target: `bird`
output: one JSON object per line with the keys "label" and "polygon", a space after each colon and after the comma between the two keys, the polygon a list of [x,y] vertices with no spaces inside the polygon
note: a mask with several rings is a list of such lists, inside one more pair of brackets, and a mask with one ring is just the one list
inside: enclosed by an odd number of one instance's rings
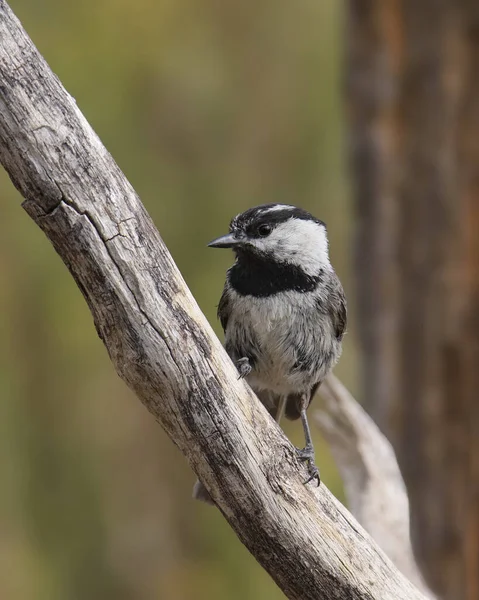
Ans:
{"label": "bird", "polygon": [[[240,377],[246,380],[278,423],[285,417],[292,420],[301,419],[305,438],[305,448],[296,449],[298,458],[307,464],[309,477],[304,483],[314,481],[320,486],[320,474],[315,462],[315,453],[307,416],[307,410],[319,386],[340,358],[347,321],[347,305],[342,285],[330,262],[328,237],[325,223],[305,210],[292,205],[274,203],[255,206],[234,217],[231,221],[228,234],[218,237],[207,245],[213,248],[233,249],[235,262],[228,270],[217,313],[225,334],[225,349],[238,371]],[[211,503],[211,497],[201,482],[196,481],[192,497]]]}

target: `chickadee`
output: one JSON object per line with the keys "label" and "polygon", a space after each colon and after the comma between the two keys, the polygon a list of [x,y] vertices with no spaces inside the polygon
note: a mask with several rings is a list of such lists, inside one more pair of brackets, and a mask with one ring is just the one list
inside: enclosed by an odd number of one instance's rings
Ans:
{"label": "chickadee", "polygon": [[[231,221],[229,233],[212,241],[210,248],[232,248],[237,259],[227,273],[225,287],[218,306],[218,315],[225,333],[225,349],[239,370],[279,424],[283,415],[290,419],[301,418],[306,442],[304,449],[298,449],[298,458],[308,464],[309,477],[305,483],[314,480],[320,483],[319,471],[314,461],[314,450],[306,410],[321,383],[340,357],[347,318],[346,302],[342,286],[329,260],[327,231],[324,223],[304,210],[290,205],[266,204],[252,208],[237,216]],[[199,480],[195,485],[193,497],[210,502],[210,496]]]}

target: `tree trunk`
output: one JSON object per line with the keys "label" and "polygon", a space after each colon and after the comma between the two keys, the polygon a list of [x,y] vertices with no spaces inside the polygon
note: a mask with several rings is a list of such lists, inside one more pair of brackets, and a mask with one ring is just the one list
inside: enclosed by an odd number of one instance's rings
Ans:
{"label": "tree trunk", "polygon": [[418,558],[432,587],[445,598],[475,600],[479,597],[479,416],[478,404],[479,374],[479,141],[479,5],[475,2],[390,0],[386,2],[350,0],[348,94],[357,221],[356,266],[361,344],[364,358],[363,393],[368,409],[393,443],[408,487],[411,504],[413,537]]}
{"label": "tree trunk", "polygon": [[91,310],[96,327],[120,376],[125,380],[183,453],[236,533],[290,599],[411,600],[424,598],[396,569],[353,518],[326,489],[304,484],[306,469],[297,460],[295,450],[243,380],[239,380],[234,367],[192,297],[141,202],[76,105],[43,60],[4,1],[0,0],[0,160],[25,200],[24,207],[48,237],[74,277]]}

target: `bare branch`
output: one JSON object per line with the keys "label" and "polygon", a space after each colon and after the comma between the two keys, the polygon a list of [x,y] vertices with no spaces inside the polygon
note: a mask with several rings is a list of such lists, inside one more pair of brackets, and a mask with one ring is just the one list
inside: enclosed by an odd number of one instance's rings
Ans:
{"label": "bare branch", "polygon": [[405,576],[430,597],[434,597],[425,582],[416,563],[410,537],[409,502],[405,485],[392,446],[369,416],[334,375],[330,375],[321,387],[321,395],[324,399],[323,410],[316,411],[315,418],[320,429],[329,444],[343,480],[348,504],[352,513]]}
{"label": "bare branch", "polygon": [[233,366],[192,297],[138,197],[75,104],[46,64],[4,1],[0,0],[0,160],[25,200],[24,207],[49,238],[70,271],[88,302],[97,330],[117,371],[178,445],[224,515],[243,542],[290,599],[327,599],[410,600],[424,598],[397,570],[350,515],[323,485],[320,489],[302,485],[307,473],[297,460],[294,449],[245,383],[238,380]]}

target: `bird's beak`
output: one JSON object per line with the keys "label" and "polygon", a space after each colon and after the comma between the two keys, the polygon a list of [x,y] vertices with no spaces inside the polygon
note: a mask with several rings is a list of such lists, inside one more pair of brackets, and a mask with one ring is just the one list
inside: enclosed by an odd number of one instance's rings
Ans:
{"label": "bird's beak", "polygon": [[240,244],[243,241],[239,239],[232,233],[227,234],[222,236],[215,239],[208,244],[208,247],[219,248],[231,248]]}

